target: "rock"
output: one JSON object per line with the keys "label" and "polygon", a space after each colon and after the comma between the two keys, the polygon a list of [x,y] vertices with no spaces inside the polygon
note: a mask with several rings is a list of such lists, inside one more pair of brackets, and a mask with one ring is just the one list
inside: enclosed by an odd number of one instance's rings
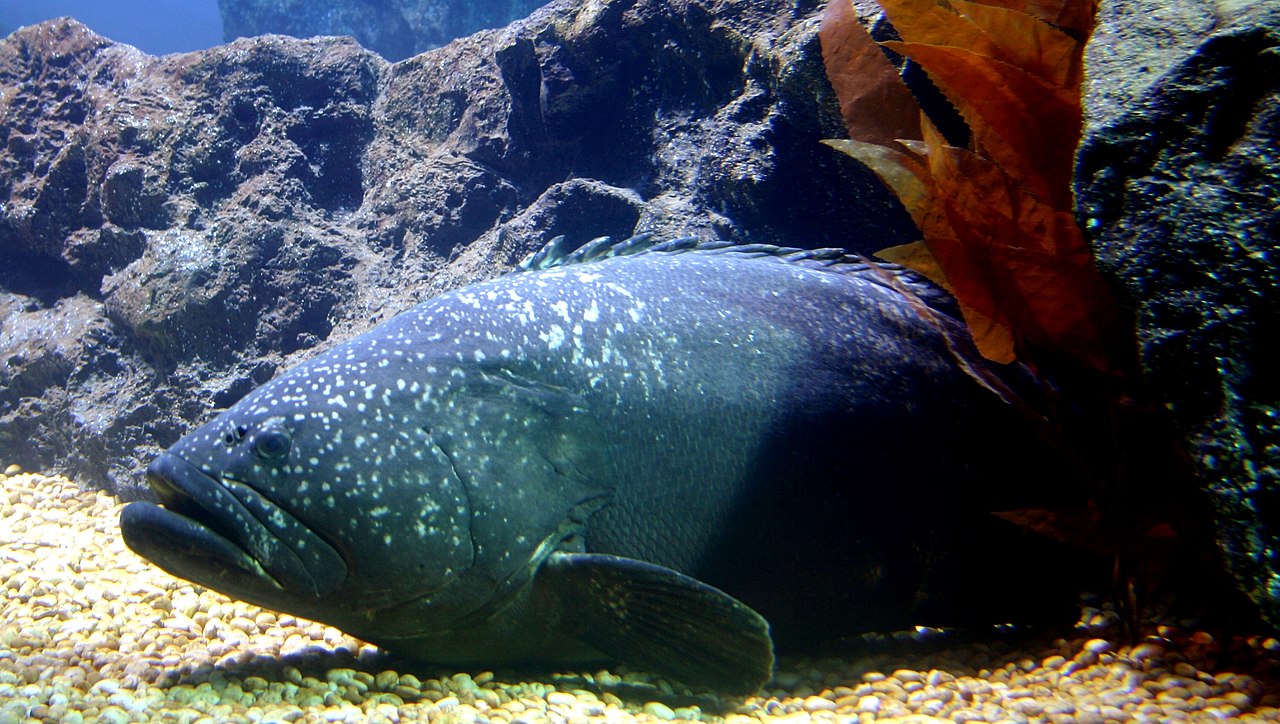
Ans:
{"label": "rock", "polygon": [[202,52],[156,57],[110,42],[70,19],[28,26],[0,43],[0,347],[0,459],[34,469],[64,472],[132,497],[146,494],[138,471],[153,454],[279,371],[440,291],[499,273],[557,233],[577,244],[597,235],[653,231],[812,247],[840,245],[866,254],[914,238],[909,220],[868,172],[817,141],[843,134],[835,100],[823,73],[816,33],[818,2],[559,1],[504,29],[485,31],[393,65],[345,38],[253,37]]}
{"label": "rock", "polygon": [[526,15],[544,3],[540,0],[506,0],[478,2],[471,0],[325,0],[321,3],[302,0],[219,0],[219,7],[223,18],[224,36],[228,41],[241,37],[269,34],[280,34],[302,37],[321,35],[353,36],[363,46],[394,62],[484,29],[500,27]]}
{"label": "rock", "polygon": [[1214,507],[1218,543],[1242,588],[1258,603],[1273,625],[1280,625],[1280,390],[1271,382],[1277,360],[1270,334],[1280,327],[1280,279],[1276,266],[1280,209],[1280,6],[1266,0],[1198,1],[1173,4],[1138,0],[1103,4],[1100,26],[1087,52],[1086,135],[1078,158],[1077,195],[1080,215],[1103,270],[1123,292],[1137,319],[1141,358],[1148,383],[1173,414]]}

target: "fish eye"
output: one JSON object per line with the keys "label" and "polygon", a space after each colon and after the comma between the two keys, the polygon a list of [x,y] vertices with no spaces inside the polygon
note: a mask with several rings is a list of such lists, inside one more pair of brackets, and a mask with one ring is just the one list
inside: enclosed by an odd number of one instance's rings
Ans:
{"label": "fish eye", "polygon": [[275,427],[263,430],[255,435],[253,441],[253,449],[256,455],[265,460],[277,460],[288,456],[291,444],[291,437],[286,430]]}

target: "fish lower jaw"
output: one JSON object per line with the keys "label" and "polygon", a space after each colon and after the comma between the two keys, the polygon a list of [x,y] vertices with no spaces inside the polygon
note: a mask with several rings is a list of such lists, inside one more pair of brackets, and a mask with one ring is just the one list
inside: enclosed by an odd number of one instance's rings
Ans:
{"label": "fish lower jaw", "polygon": [[160,505],[142,502],[128,504],[121,513],[120,524],[125,543],[133,551],[171,574],[246,600],[283,593],[285,589],[254,557],[214,529],[193,518]]}

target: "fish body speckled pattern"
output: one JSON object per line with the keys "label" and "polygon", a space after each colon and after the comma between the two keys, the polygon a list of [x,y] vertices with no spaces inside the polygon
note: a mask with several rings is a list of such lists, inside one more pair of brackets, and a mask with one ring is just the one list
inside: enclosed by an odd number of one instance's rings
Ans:
{"label": "fish body speckled pattern", "polygon": [[[732,693],[751,693],[769,678],[775,646],[799,646],[860,631],[1011,620],[1050,598],[1039,543],[988,513],[1028,491],[1026,429],[1011,409],[960,369],[941,331],[964,338],[942,295],[893,267],[870,267],[833,252],[634,238],[614,245],[601,239],[569,255],[554,242],[514,273],[437,296],[267,383],[156,458],[147,474],[159,502],[127,505],[120,520],[127,545],[169,572],[256,604],[326,622],[393,651],[447,665],[616,661]],[[1026,569],[1016,583],[989,570],[992,555]]]}

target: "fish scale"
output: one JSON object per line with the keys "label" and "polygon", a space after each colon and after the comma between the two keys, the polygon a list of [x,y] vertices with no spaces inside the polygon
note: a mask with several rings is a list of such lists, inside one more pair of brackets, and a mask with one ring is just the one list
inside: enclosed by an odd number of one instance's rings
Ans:
{"label": "fish scale", "polygon": [[[323,621],[396,652],[443,664],[580,663],[615,660],[730,693],[751,693],[770,677],[775,648],[805,647],[860,631],[1015,621],[1069,603],[1069,555],[989,514],[1056,495],[1053,460],[1022,417],[971,372],[1017,385],[1021,371],[979,364],[949,297],[904,270],[825,250],[634,237],[617,243],[601,238],[571,252],[556,238],[508,275],[439,295],[271,380],[164,452],[147,470],[158,502],[129,504],[120,518],[126,544],[168,571],[259,605]],[[975,563],[995,552],[1025,579],[1013,584],[999,567]]]}

